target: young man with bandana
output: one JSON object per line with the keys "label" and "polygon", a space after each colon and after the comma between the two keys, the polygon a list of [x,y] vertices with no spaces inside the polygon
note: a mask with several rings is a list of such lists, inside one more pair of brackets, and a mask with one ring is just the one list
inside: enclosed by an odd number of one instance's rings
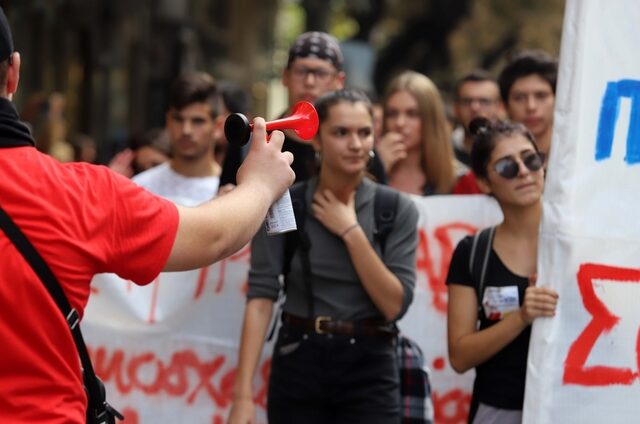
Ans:
{"label": "young man with bandana", "polygon": [[[83,163],[61,164],[54,159],[37,151],[28,128],[21,122],[11,99],[18,86],[21,56],[14,51],[11,33],[4,11],[0,9],[0,206],[22,231],[51,270],[72,307],[81,315],[88,300],[91,279],[95,273],[114,272],[139,284],[149,283],[161,271],[175,271],[202,267],[231,254],[246,244],[262,223],[270,204],[281,196],[295,178],[290,167],[292,155],[281,151],[283,135],[275,131],[267,144],[264,119],[254,120],[254,142],[238,175],[238,185],[233,192],[194,208],[181,207],[155,196],[106,168]],[[85,423],[87,402],[78,353],[67,322],[46,288],[8,237],[0,233],[0,336],[4,347],[0,364],[0,422],[19,423],[76,424]]]}
{"label": "young man with bandana", "polygon": [[[320,96],[325,93],[343,88],[345,76],[343,68],[344,59],[337,40],[329,34],[322,32],[308,32],[299,36],[290,47],[288,61],[282,75],[282,81],[288,92],[289,108],[282,116],[289,115],[293,106],[300,101],[307,101],[312,103]],[[292,152],[295,159],[292,166],[296,174],[296,181],[306,180],[312,176],[316,165],[315,158],[315,152],[311,144],[300,140],[293,131],[285,131],[284,150]]]}

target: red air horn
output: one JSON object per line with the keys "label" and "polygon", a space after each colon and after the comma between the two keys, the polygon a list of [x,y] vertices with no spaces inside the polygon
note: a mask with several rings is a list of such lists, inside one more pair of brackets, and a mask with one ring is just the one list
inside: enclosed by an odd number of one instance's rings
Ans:
{"label": "red air horn", "polygon": [[[302,101],[295,104],[290,116],[277,120],[266,122],[266,131],[292,129],[302,140],[312,140],[318,129],[319,121],[317,113],[314,107],[310,102]],[[250,124],[248,119],[243,114],[237,113],[233,113],[226,119],[224,129],[227,140],[232,144],[243,146],[249,141],[254,124]]]}

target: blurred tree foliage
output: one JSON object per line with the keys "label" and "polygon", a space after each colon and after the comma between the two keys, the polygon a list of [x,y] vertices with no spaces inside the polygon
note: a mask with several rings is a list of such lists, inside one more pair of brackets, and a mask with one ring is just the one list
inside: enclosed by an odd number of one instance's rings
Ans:
{"label": "blurred tree foliage", "polygon": [[564,10],[564,0],[481,0],[474,2],[469,14],[450,35],[448,45],[452,55],[450,70],[452,75],[458,76],[475,67],[480,67],[498,73],[509,53],[525,49],[536,48],[545,50],[555,56],[559,56]]}
{"label": "blurred tree foliage", "polygon": [[130,134],[163,124],[167,87],[178,73],[195,69],[208,71],[218,78],[232,80],[252,94],[256,114],[279,110],[286,101],[286,92],[280,84],[280,76],[287,59],[287,50],[296,36],[307,30],[324,30],[336,36],[353,59],[347,75],[356,77],[352,84],[368,82],[366,89],[381,94],[388,80],[399,71],[412,69],[430,76],[446,95],[458,77],[476,67],[482,67],[497,73],[510,51],[526,48],[541,48],[558,55],[564,7],[564,0],[74,0],[0,0],[12,25],[17,49],[23,53],[21,87],[15,100],[20,109],[27,109],[54,92],[62,93],[66,101],[66,114],[71,130],[91,135],[100,146],[103,159],[116,149],[111,146],[125,143]]}

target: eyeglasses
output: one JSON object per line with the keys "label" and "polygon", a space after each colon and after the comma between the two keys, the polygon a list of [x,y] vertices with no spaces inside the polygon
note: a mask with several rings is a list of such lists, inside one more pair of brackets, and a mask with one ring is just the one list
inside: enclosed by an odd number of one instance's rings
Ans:
{"label": "eyeglasses", "polygon": [[[519,163],[512,157],[507,157],[497,161],[493,167],[497,174],[506,179],[513,179],[518,175],[520,167]],[[523,157],[522,158],[522,162],[529,171],[534,172],[539,170],[543,167],[545,155],[539,152],[532,152]]]}
{"label": "eyeglasses", "polygon": [[469,107],[473,105],[473,103],[477,103],[481,107],[485,108],[490,106],[494,104],[496,100],[491,98],[481,97],[476,98],[470,97],[462,97],[457,99],[457,103],[465,107]]}
{"label": "eyeglasses", "polygon": [[316,81],[320,83],[327,83],[330,79],[336,75],[337,72],[319,68],[310,68],[303,66],[300,67],[295,67],[291,68],[291,72],[293,76],[299,80],[306,80],[309,75],[313,75]]}

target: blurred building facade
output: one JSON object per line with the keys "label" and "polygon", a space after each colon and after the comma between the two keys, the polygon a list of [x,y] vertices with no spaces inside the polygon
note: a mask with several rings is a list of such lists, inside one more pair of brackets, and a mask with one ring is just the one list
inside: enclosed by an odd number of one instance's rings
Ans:
{"label": "blurred building facade", "polygon": [[287,98],[280,79],[289,43],[304,30],[321,30],[330,32],[343,42],[348,64],[355,64],[347,83],[380,96],[387,81],[400,71],[411,69],[425,74],[435,81],[446,99],[458,77],[479,66],[497,74],[508,53],[525,48],[542,48],[554,55],[558,53],[562,23],[564,0],[408,0],[4,0],[0,0],[14,31],[16,48],[23,54],[23,73],[16,102],[20,110],[33,110],[40,100],[57,91],[64,96],[64,120],[71,133],[86,133],[97,142],[100,162],[104,162],[133,135],[163,124],[167,86],[181,71],[196,69],[209,72],[219,79],[227,79],[243,87],[253,97],[254,113],[273,118],[283,110]]}
{"label": "blurred building facade", "polygon": [[102,159],[108,158],[119,145],[125,145],[130,134],[163,124],[167,86],[180,72],[195,69],[208,71],[219,78],[228,78],[249,90],[253,89],[254,82],[268,78],[277,0],[261,0],[259,11],[251,0],[20,0],[15,1],[0,1],[13,27],[16,49],[22,53],[21,89],[15,99],[19,109],[26,108],[37,98],[56,91],[64,95],[66,102],[66,118],[73,130],[91,135],[97,142]]}

